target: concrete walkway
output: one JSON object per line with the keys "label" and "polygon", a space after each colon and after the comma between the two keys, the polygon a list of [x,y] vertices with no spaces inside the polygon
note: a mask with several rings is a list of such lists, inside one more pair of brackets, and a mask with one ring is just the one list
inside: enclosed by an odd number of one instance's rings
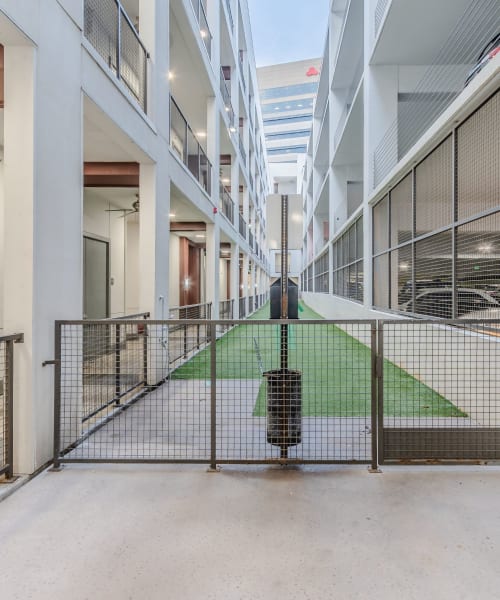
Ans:
{"label": "concrete walkway", "polygon": [[1,600],[51,599],[94,600],[284,599],[380,599],[479,600],[497,599],[500,594],[500,467],[387,467],[382,474],[369,474],[365,467],[305,468],[253,467],[224,468],[220,473],[207,473],[202,466],[69,465],[59,473],[44,472],[0,503]]}

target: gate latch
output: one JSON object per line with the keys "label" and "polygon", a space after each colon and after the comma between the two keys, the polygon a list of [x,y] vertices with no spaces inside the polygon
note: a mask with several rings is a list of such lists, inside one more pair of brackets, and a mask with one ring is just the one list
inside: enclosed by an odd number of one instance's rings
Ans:
{"label": "gate latch", "polygon": [[50,365],[58,365],[60,362],[60,360],[54,359],[50,360],[47,360],[42,363],[42,367],[44,367]]}

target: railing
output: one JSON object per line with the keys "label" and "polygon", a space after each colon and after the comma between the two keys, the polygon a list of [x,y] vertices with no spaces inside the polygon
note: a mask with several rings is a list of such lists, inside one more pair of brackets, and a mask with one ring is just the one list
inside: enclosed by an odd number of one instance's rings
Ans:
{"label": "railing", "polygon": [[246,223],[241,213],[239,213],[239,232],[241,236],[245,239],[246,239],[246,232],[247,230]]}
{"label": "railing", "polygon": [[174,307],[169,309],[169,318],[175,320],[183,319],[188,321],[181,325],[172,325],[169,327],[168,344],[168,363],[170,367],[174,367],[184,360],[192,353],[200,349],[203,345],[207,343],[209,332],[206,326],[202,326],[198,324],[190,324],[188,320],[210,319],[212,315],[212,304],[210,303]]}
{"label": "railing", "polygon": [[198,23],[199,23],[200,33],[206,48],[209,58],[211,58],[211,51],[212,35],[209,27],[207,18],[206,13],[207,9],[206,4],[206,0],[191,0],[192,4]]}
{"label": "railing", "polygon": [[145,113],[147,109],[147,75],[149,55],[138,34],[121,3],[117,0],[84,0],[84,34],[87,39],[106,62],[117,78],[123,82],[129,91],[136,99]]}
{"label": "railing", "polygon": [[389,0],[378,0],[375,10],[374,19],[374,32],[376,37],[378,32],[387,7]]}
{"label": "railing", "polygon": [[[130,315],[116,319],[105,319],[98,321],[83,320],[80,328],[82,339],[82,423],[94,420],[112,405],[113,407],[120,406],[123,400],[137,392],[145,385],[147,368],[147,340],[146,321],[151,315],[147,312]],[[121,324],[122,320],[127,320],[129,324]],[[140,363],[141,367],[136,366]]]}
{"label": "railing", "polygon": [[232,225],[234,221],[234,203],[226,187],[222,184],[220,184],[220,208],[223,215],[228,219]]}
{"label": "railing", "polygon": [[239,132],[238,138],[239,148],[243,162],[246,163],[246,153],[244,147],[244,143],[240,133]]}
{"label": "railing", "polygon": [[230,25],[231,31],[234,31],[234,24],[231,7],[230,2],[230,0],[226,0],[225,4],[226,4],[227,11]]}
{"label": "railing", "polygon": [[249,315],[253,313],[254,311],[254,296],[249,296],[248,299],[248,313]]}
{"label": "railing", "polygon": [[256,241],[255,243],[255,253],[260,259],[260,248],[258,243]]}
{"label": "railing", "polygon": [[245,318],[247,314],[246,307],[246,298],[244,297],[240,297],[239,300],[239,318],[241,319]]}
{"label": "railing", "polygon": [[249,232],[248,239],[250,248],[253,250],[254,246],[254,238],[253,234],[250,229]]}
{"label": "railing", "polygon": [[254,188],[254,178],[252,174],[250,172],[249,176],[250,188],[252,191]]}
{"label": "railing", "polygon": [[234,300],[230,299],[220,301],[219,308],[219,319],[233,319],[233,312]]}
{"label": "railing", "polygon": [[223,69],[221,67],[220,76],[220,88],[225,108],[226,113],[228,114],[229,124],[230,127],[234,127],[234,123],[235,117],[234,112],[231,101],[231,95],[229,90],[227,86],[226,80]]}
{"label": "railing", "polygon": [[[56,322],[54,464],[83,461],[164,462],[236,463],[368,463],[374,468],[388,461],[484,461],[500,459],[500,423],[498,366],[500,362],[499,320],[396,320],[392,321],[305,320],[282,321],[264,320],[190,320],[147,321],[147,383],[141,393],[83,423],[82,321]],[[172,367],[170,353],[179,333],[187,329],[189,347],[196,347],[196,326],[206,333],[200,345]],[[95,372],[93,394],[104,398],[115,375],[111,365],[103,363]],[[131,353],[132,371],[142,373],[143,355]],[[90,324],[103,329],[102,336],[108,335],[109,322],[95,321]],[[142,321],[118,321],[119,326],[138,327]],[[231,333],[220,339],[219,332],[230,325]]]}
{"label": "railing", "polygon": [[179,157],[210,197],[211,191],[211,174],[212,166],[208,158],[174,99],[170,96],[170,146]]}
{"label": "railing", "polygon": [[0,476],[3,475],[8,479],[12,479],[13,475],[14,435],[14,424],[13,417],[15,408],[14,403],[13,383],[14,381],[14,343],[23,343],[24,339],[23,334],[13,334],[15,335],[0,336]]}

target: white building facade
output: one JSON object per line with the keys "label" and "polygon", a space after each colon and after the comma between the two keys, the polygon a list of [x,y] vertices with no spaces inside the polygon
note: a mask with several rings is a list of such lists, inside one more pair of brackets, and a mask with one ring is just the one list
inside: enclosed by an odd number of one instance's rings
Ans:
{"label": "white building facade", "polygon": [[413,2],[409,0],[333,0],[330,9],[328,33],[302,187],[304,217],[301,291],[307,302],[320,313],[330,318],[370,317],[390,314],[458,318],[483,315],[498,303],[500,240],[500,54],[496,51],[500,21],[500,5],[493,0],[449,0]]}
{"label": "white building facade", "polygon": [[0,168],[2,254],[0,259],[1,323],[4,332],[23,332],[25,342],[15,347],[14,472],[31,473],[51,459],[53,426],[53,370],[42,363],[54,358],[54,323],[56,319],[109,318],[145,312],[158,319],[180,315],[175,309],[191,304],[208,307],[211,317],[244,317],[263,301],[268,282],[264,203],[268,189],[264,140],[246,0],[34,0],[30,2],[0,0],[0,42],[3,46],[2,157]]}

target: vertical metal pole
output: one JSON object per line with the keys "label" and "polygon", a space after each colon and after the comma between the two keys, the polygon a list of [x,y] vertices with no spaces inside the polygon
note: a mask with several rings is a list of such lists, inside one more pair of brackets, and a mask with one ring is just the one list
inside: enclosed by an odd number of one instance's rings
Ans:
{"label": "vertical metal pole", "polygon": [[148,55],[147,51],[143,48],[144,54],[144,84],[143,82],[144,88],[143,109],[146,114],[147,114],[148,91]]}
{"label": "vertical metal pole", "polygon": [[[144,323],[143,336],[143,375],[144,385],[147,386],[148,384],[148,331],[146,323]],[[145,322],[147,319],[147,317],[144,317]],[[163,329],[163,323],[162,326]],[[163,377],[163,372],[162,375]]]}
{"label": "vertical metal pole", "polygon": [[118,405],[120,404],[120,399],[121,387],[120,383],[121,377],[120,350],[120,335],[121,329],[120,325],[115,325],[115,404]]}
{"label": "vertical metal pole", "polygon": [[121,77],[121,8],[119,2],[116,2],[117,6],[117,13],[118,17],[117,20],[117,40],[116,55],[116,59],[117,77],[120,81]]}
{"label": "vertical metal pole", "polygon": [[61,328],[62,326],[60,322],[56,321],[55,326],[55,345],[54,356],[55,360],[54,371],[54,428],[53,451],[53,469],[56,470],[60,469],[60,460],[61,450],[60,446],[61,440],[61,425],[60,421],[61,417]]}
{"label": "vertical metal pole", "polygon": [[377,329],[376,322],[372,322],[371,327],[371,433],[372,437],[371,442],[371,471],[378,471],[377,440],[378,427],[377,412],[377,371],[378,367],[377,362]]}
{"label": "vertical metal pole", "polygon": [[6,450],[7,454],[6,458],[7,466],[6,476],[10,480],[13,476],[13,458],[14,446],[13,441],[14,427],[13,418],[14,414],[13,399],[14,356],[13,355],[13,340],[8,340],[6,343],[6,355],[7,391],[6,389],[7,394],[6,398],[7,402],[7,435],[8,437]]}
{"label": "vertical metal pole", "polygon": [[378,464],[384,464],[384,383],[383,379],[384,353],[384,321],[377,321],[378,333],[377,362],[377,369],[376,367],[378,382],[377,398],[378,426]]}
{"label": "vertical metal pole", "polygon": [[[281,198],[281,315],[281,319],[287,319],[288,317],[288,249],[288,195],[282,195]],[[283,439],[288,439],[288,426],[289,420],[286,408],[287,397],[289,393],[285,372],[288,368],[288,325],[282,324],[280,327],[281,331],[280,348],[280,368],[282,373],[281,390],[282,388],[281,403],[281,409],[282,413],[281,418]],[[288,447],[285,445],[281,445],[281,458],[285,460],[288,456]]]}
{"label": "vertical metal pole", "polygon": [[213,323],[210,324],[210,377],[211,382],[210,399],[210,405],[211,409],[210,414],[210,430],[211,434],[210,449],[210,466],[214,471],[216,468],[216,445],[217,441],[216,436],[216,395],[217,391],[216,382],[217,384],[216,375],[216,325]]}

